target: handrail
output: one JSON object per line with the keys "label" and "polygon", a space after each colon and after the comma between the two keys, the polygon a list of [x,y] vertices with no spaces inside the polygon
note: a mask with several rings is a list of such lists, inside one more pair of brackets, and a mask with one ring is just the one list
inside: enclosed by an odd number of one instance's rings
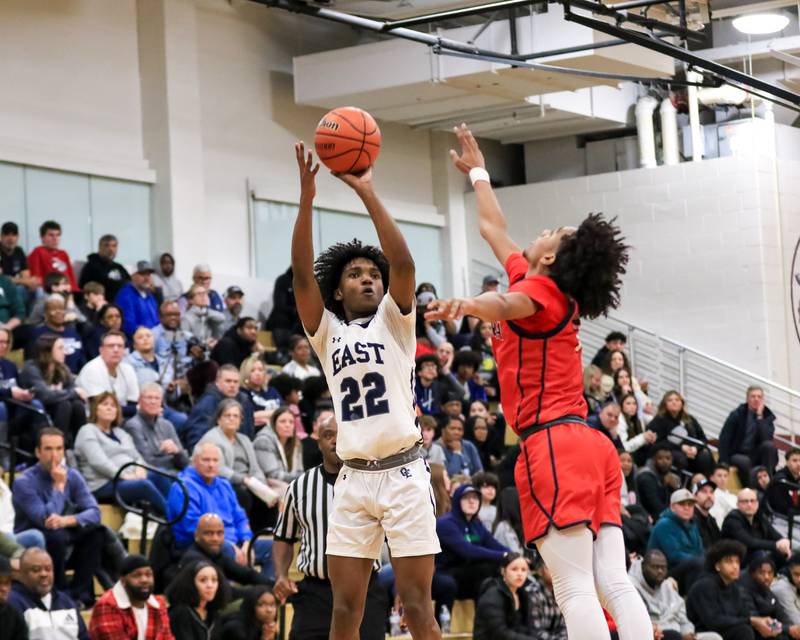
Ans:
{"label": "handrail", "polygon": [[253,535],[249,542],[247,558],[249,566],[253,566],[255,558],[255,553],[254,546],[255,541],[260,537],[274,534],[274,527],[264,527],[264,528],[257,530]]}
{"label": "handrail", "polygon": [[641,332],[686,351],[702,357],[725,367],[733,370],[754,380],[779,390],[800,399],[800,392],[780,384],[713,356],[675,340],[656,333],[627,321],[614,316],[608,316],[608,319],[626,326],[638,332]]}
{"label": "handrail", "polygon": [[21,449],[17,446],[19,440],[17,436],[12,436],[9,443],[0,443],[0,448],[9,451],[9,489],[13,488],[15,478],[17,462],[17,456],[31,460],[35,460],[37,458],[28,451]]}
{"label": "handrail", "polygon": [[[111,481],[115,499],[118,505],[127,511],[140,515],[142,519],[142,536],[140,540],[140,555],[146,555],[147,539],[147,529],[150,520],[165,526],[170,526],[181,520],[189,509],[189,494],[187,488],[178,475],[135,461],[131,461],[121,466]],[[180,486],[184,497],[182,509],[177,516],[170,520],[152,514],[147,507],[148,503],[144,502],[144,509],[129,504],[119,495],[118,484],[124,471],[131,467],[138,467],[143,468],[150,472],[169,478]]]}
{"label": "handrail", "polygon": [[678,439],[690,445],[697,447],[701,449],[705,448],[711,451],[718,451],[717,447],[707,442],[686,435],[678,434],[669,434],[666,439],[670,441],[674,439]]}

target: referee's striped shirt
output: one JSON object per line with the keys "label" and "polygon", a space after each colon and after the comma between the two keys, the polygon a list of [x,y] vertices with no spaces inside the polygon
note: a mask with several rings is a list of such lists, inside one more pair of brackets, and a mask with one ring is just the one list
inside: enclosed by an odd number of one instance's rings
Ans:
{"label": "referee's striped shirt", "polygon": [[299,539],[300,546],[297,558],[297,568],[303,574],[321,579],[328,579],[325,555],[328,515],[333,499],[333,492],[336,475],[325,472],[321,464],[309,470],[290,483],[286,491],[284,511],[280,514],[275,530],[274,539],[293,544]]}

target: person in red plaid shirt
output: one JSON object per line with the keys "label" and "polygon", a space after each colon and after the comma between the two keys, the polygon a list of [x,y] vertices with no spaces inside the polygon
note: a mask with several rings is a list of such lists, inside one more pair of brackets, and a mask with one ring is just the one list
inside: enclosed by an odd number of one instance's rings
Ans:
{"label": "person in red plaid shirt", "polygon": [[175,640],[171,630],[166,603],[161,597],[152,595],[154,580],[152,568],[148,560],[141,555],[128,555],[123,562],[120,573],[120,578],[111,590],[107,591],[97,602],[94,608],[90,624],[90,636],[92,640]]}

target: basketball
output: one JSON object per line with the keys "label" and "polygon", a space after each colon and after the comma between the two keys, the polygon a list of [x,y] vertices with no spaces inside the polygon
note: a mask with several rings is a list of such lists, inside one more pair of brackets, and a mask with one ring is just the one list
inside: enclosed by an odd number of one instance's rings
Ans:
{"label": "basketball", "polygon": [[380,150],[381,136],[377,123],[369,113],[356,107],[342,107],[333,110],[326,114],[317,125],[315,136],[315,146],[318,157],[328,168],[337,173],[361,173],[374,164]]}

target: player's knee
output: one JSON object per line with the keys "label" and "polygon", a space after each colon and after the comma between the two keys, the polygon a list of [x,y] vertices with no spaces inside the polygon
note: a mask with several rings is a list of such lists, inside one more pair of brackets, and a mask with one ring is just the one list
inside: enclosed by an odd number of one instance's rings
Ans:
{"label": "player's knee", "polygon": [[356,601],[352,603],[341,601],[333,604],[332,615],[333,625],[339,628],[357,629],[363,616],[363,606],[359,607]]}
{"label": "player's knee", "polygon": [[433,618],[432,604],[430,598],[419,598],[412,600],[403,600],[403,608],[405,617],[413,623],[420,623],[429,619]]}

